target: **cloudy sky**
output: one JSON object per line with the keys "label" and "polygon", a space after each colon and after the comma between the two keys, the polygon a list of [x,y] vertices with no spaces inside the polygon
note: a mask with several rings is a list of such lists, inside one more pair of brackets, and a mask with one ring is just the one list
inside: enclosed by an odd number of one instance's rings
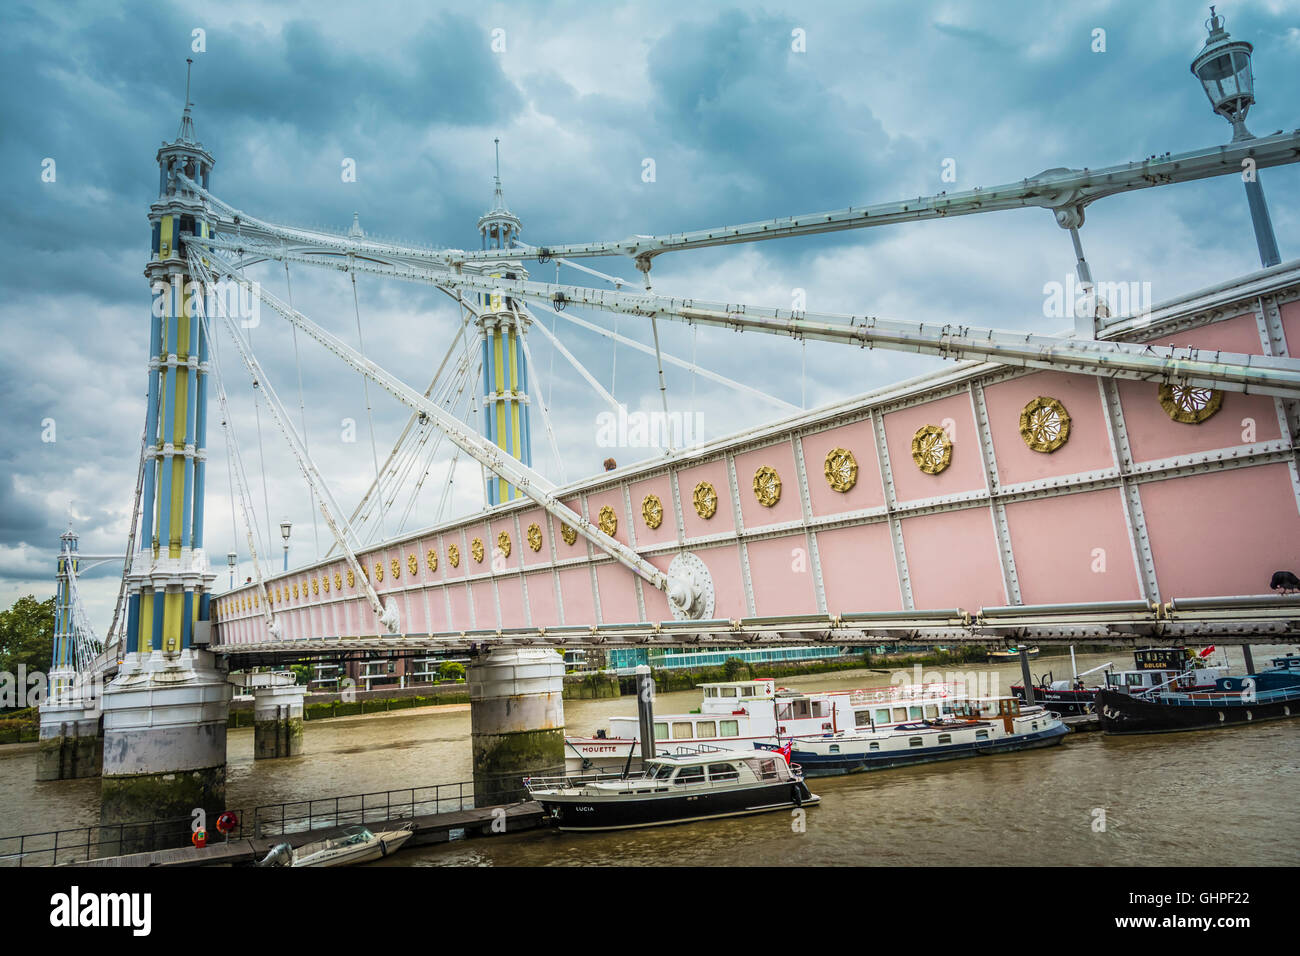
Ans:
{"label": "cloudy sky", "polygon": [[[156,147],[175,137],[184,99],[185,57],[195,57],[192,97],[197,135],[215,157],[213,192],[262,219],[346,230],[355,211],[368,233],[433,246],[476,247],[476,220],[491,204],[494,137],[501,137],[504,195],[534,245],[698,228],[1019,180],[1055,166],[1096,167],[1227,142],[1228,125],[1213,115],[1188,66],[1203,41],[1206,8],[1198,2],[600,3],[312,3],[4,4],[0,15],[0,529],[0,602],[51,593],[58,536],[71,519],[87,552],[120,553],[125,549],[145,406],[149,318],[147,205],[157,196]],[[1023,211],[664,256],[654,264],[655,291],[784,307],[804,288],[808,309],[1050,331],[1042,287],[1073,271],[1071,243],[1045,210]],[[1233,177],[1111,198],[1088,209],[1084,246],[1097,279],[1149,282],[1156,302],[1259,267],[1240,181]],[[672,326],[662,329],[665,350],[809,408],[939,367],[937,360]],[[349,508],[367,488],[374,472],[362,382],[309,341],[300,342],[266,314],[251,340],[341,503]],[[301,477],[225,342],[227,389],[261,536],[287,515],[295,524],[291,562],[306,561],[327,544]],[[357,295],[367,354],[412,385],[427,386],[460,321],[449,299],[420,286],[361,277]],[[1219,3],[1234,37],[1252,41],[1259,102],[1248,122],[1258,135],[1296,125],[1294,92],[1300,88],[1300,0]],[[551,407],[563,470],[534,421],[535,466],[557,481],[595,473],[608,451],[595,443],[600,399],[536,331],[534,384]],[[480,470],[443,448],[397,489],[383,531],[411,530],[434,522],[450,474],[455,476],[443,518],[482,507]],[[659,407],[653,359],[559,321],[557,334],[602,383],[633,410]],[[354,342],[357,320],[346,275],[261,265],[249,274],[323,324]],[[699,412],[707,439],[775,418],[781,409],[670,367],[669,407]],[[248,573],[248,548],[232,504],[225,442],[212,414],[206,546],[218,565],[235,546]],[[1296,255],[1300,170],[1289,166],[1262,175],[1284,261]],[[407,419],[407,410],[372,389],[375,441],[381,461]],[[83,584],[95,626],[106,628],[117,584],[107,566]],[[632,317],[585,317],[647,343],[650,331]],[[602,259],[596,268],[635,278],[630,262]],[[614,449],[623,464],[656,451]],[[530,264],[533,276],[553,280],[555,265]],[[356,161],[355,183],[340,176],[344,159]],[[345,442],[343,420],[357,421],[357,441]],[[941,181],[945,160],[955,161],[956,183]],[[44,160],[54,159],[55,182],[42,181]],[[654,159],[655,181],[643,182],[644,159]]]}

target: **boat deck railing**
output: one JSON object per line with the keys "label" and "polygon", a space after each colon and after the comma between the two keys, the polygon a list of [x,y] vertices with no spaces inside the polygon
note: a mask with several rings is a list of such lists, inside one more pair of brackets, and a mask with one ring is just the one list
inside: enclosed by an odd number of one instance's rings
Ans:
{"label": "boat deck railing", "polygon": [[1268,690],[1209,692],[1179,694],[1161,693],[1145,698],[1154,702],[1169,706],[1212,707],[1221,706],[1225,704],[1264,704],[1285,702],[1289,700],[1300,701],[1300,687],[1292,687]]}

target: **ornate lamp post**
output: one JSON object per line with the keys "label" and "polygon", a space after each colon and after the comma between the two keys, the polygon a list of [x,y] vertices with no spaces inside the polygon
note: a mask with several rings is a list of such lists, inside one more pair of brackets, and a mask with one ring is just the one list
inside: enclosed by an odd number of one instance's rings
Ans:
{"label": "ornate lamp post", "polygon": [[291,530],[291,522],[286,518],[280,522],[280,529],[284,544],[283,545],[284,558],[283,563],[283,570],[287,572],[287,561],[289,549],[289,542]]}
{"label": "ornate lamp post", "polygon": [[227,553],[227,561],[230,577],[230,586],[232,590],[235,582],[235,572],[237,565],[237,554],[234,550]]}
{"label": "ornate lamp post", "polygon": [[[1203,86],[1214,112],[1224,117],[1233,127],[1233,143],[1254,138],[1245,125],[1246,114],[1255,102],[1251,64],[1252,45],[1246,41],[1232,40],[1224,27],[1224,19],[1215,13],[1215,6],[1210,6],[1211,17],[1206,21],[1208,36],[1202,49],[1192,61],[1191,70]],[[1261,262],[1264,267],[1278,265],[1280,256],[1257,171],[1252,168],[1242,172]]]}

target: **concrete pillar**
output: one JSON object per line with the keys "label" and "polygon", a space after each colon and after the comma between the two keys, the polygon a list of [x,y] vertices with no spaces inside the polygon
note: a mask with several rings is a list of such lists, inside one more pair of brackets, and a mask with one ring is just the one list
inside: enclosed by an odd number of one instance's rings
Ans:
{"label": "concrete pillar", "polygon": [[245,686],[249,686],[254,696],[254,759],[265,759],[296,756],[302,752],[303,738],[303,703],[307,687],[296,684],[296,675],[291,671],[247,675],[249,679]]}
{"label": "concrete pillar", "polygon": [[83,698],[80,694],[55,695],[40,706],[40,731],[36,767],[36,780],[41,781],[72,779],[99,776],[102,764],[103,744],[99,702],[97,698]]}
{"label": "concrete pillar", "polygon": [[563,658],[552,648],[527,647],[494,649],[474,657],[466,671],[470,694],[472,756],[476,807],[488,806],[526,799],[523,777],[564,773]]}
{"label": "concrete pillar", "polygon": [[128,654],[117,677],[106,687],[103,699],[103,764],[101,794],[101,826],[169,820],[168,825],[123,828],[120,853],[188,844],[194,809],[205,810],[208,832],[213,832],[217,815],[225,809],[226,729],[231,688],[224,669],[210,652],[187,647],[175,653],[151,652]]}

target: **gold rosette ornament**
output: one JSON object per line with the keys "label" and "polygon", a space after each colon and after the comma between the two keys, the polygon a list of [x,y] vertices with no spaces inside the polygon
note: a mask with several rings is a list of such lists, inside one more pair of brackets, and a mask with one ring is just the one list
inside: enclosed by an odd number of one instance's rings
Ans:
{"label": "gold rosette ornament", "polygon": [[480,538],[476,537],[471,542],[471,555],[476,563],[481,563],[485,554],[483,542]]}
{"label": "gold rosette ornament", "polygon": [[644,497],[641,510],[647,528],[656,529],[662,525],[664,514],[662,503],[658,495],[650,494]]}
{"label": "gold rosette ornament", "polygon": [[508,532],[502,530],[497,537],[497,546],[504,557],[509,557],[512,549],[512,543]]}
{"label": "gold rosette ornament", "polygon": [[532,523],[527,527],[526,534],[529,547],[534,553],[540,551],[543,542],[541,529],[538,524]]}
{"label": "gold rosette ornament", "polygon": [[706,520],[714,516],[718,506],[718,495],[713,485],[707,481],[701,481],[694,488],[692,497],[694,509],[699,517]]}
{"label": "gold rosette ornament", "polygon": [[782,484],[779,476],[774,468],[765,465],[759,467],[755,473],[753,481],[753,491],[759,503],[765,507],[773,507],[780,501]]}
{"label": "gold rosette ornament", "polygon": [[856,483],[858,475],[858,464],[854,455],[847,449],[837,447],[828,451],[824,464],[824,474],[831,488],[838,492],[848,492]]}
{"label": "gold rosette ornament", "polygon": [[913,459],[922,472],[933,475],[942,472],[950,465],[952,453],[952,442],[940,426],[932,425],[924,425],[915,432],[911,447]]}
{"label": "gold rosette ornament", "polygon": [[1219,411],[1223,400],[1223,392],[1219,390],[1185,385],[1161,385],[1159,391],[1159,402],[1172,420],[1183,423],[1196,424],[1203,422]]}
{"label": "gold rosette ornament", "polygon": [[1019,424],[1020,433],[1027,446],[1036,452],[1051,453],[1065,444],[1069,437],[1071,419],[1062,403],[1055,398],[1039,396],[1028,403],[1022,411]]}
{"label": "gold rosette ornament", "polygon": [[601,507],[598,517],[598,526],[602,532],[611,537],[615,535],[618,525],[617,515],[612,507],[607,505]]}

